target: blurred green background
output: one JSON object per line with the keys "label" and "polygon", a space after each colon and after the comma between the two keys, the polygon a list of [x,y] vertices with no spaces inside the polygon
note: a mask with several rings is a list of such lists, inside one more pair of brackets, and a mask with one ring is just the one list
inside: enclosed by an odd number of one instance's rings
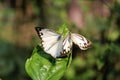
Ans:
{"label": "blurred green background", "polygon": [[29,76],[26,73],[24,68],[26,59],[31,56],[32,51],[35,46],[40,42],[39,38],[36,33],[34,27],[39,26],[45,28],[49,28],[55,30],[64,23],[66,23],[71,32],[79,33],[87,38],[92,41],[93,44],[91,48],[85,51],[82,51],[76,46],[73,47],[73,60],[70,67],[62,78],[61,80],[120,80],[120,0],[63,0],[9,0],[0,0],[0,80],[31,80]]}

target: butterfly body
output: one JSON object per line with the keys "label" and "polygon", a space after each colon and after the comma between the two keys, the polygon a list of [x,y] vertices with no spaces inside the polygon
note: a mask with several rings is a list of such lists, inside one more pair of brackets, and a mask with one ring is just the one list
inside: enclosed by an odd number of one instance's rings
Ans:
{"label": "butterfly body", "polygon": [[58,57],[63,56],[69,53],[72,47],[73,43],[74,43],[79,46],[80,49],[85,50],[91,46],[91,42],[86,39],[86,38],[81,35],[74,33],[69,33],[68,36],[66,36],[63,40],[63,36],[58,34],[52,30],[48,29],[42,29],[39,27],[37,27],[35,28],[41,40],[42,45],[45,52],[49,54],[55,58]]}

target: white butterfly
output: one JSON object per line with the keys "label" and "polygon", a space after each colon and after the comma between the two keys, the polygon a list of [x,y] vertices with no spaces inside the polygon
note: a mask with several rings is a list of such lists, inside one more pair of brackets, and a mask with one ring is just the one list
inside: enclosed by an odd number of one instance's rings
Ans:
{"label": "white butterfly", "polygon": [[41,40],[43,47],[44,51],[54,57],[54,58],[66,55],[71,50],[73,43],[74,43],[79,46],[80,49],[84,50],[88,49],[91,45],[91,42],[81,35],[75,33],[71,33],[67,36],[65,37],[67,38],[63,39],[62,35],[57,34],[57,33],[52,30],[48,29],[41,29],[40,27],[36,27],[36,30]]}

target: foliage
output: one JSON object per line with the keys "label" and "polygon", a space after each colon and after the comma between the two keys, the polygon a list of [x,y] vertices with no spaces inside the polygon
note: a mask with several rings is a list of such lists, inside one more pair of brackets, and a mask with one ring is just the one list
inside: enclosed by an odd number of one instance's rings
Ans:
{"label": "foliage", "polygon": [[[105,1],[101,0],[64,0],[66,1],[58,0],[34,0],[30,1],[26,0],[18,0],[14,1],[10,0],[1,0],[0,3],[0,79],[3,80],[30,80],[29,76],[26,73],[24,67],[26,59],[29,57],[28,62],[26,62],[30,64],[30,59],[35,60],[39,56],[41,55],[34,51],[42,47],[38,46],[34,49],[32,56],[31,55],[33,48],[40,42],[38,37],[34,29],[35,25],[39,25],[45,28],[55,29],[59,30],[58,29],[62,23],[66,23],[67,26],[71,32],[79,33],[87,38],[92,41],[93,45],[92,48],[91,48],[86,51],[83,51],[79,50],[74,44],[72,55],[73,59],[70,66],[65,73],[65,75],[60,79],[63,80],[120,80],[120,41],[120,14],[119,16],[120,10],[120,0],[109,0]],[[69,16],[68,16],[70,8],[74,13],[74,10],[77,10],[75,4],[71,9],[70,5],[71,7],[72,2],[70,1],[78,1],[78,5],[76,5],[80,8],[83,13],[83,15],[85,24],[82,29],[75,26],[77,25],[71,26],[72,22],[69,20]],[[30,76],[32,77],[32,73],[28,72]],[[65,33],[61,31],[60,34],[61,34]],[[29,65],[33,67],[35,65]],[[72,13],[72,15],[76,15],[74,14]]]}
{"label": "foliage", "polygon": [[[54,58],[48,54],[44,52],[42,47],[41,46],[37,46],[34,50],[32,54],[31,58],[27,59],[26,64],[26,70],[27,72],[33,80],[59,80],[64,74],[64,73],[70,64],[71,62],[71,56],[70,54],[73,54],[71,53],[69,53],[69,55],[68,56],[60,58]],[[60,33],[64,31],[64,35],[66,33],[68,33],[68,29],[67,29],[66,25],[63,25],[63,27],[62,25],[58,31]]]}
{"label": "foliage", "polygon": [[48,54],[44,52],[42,48],[39,46],[38,46],[34,49],[33,54],[31,57],[32,58],[27,59],[26,66],[26,70],[29,75],[30,75],[33,80],[59,80],[66,70],[68,66],[68,64],[70,61],[69,62],[69,57],[63,58],[57,58],[55,59]]}
{"label": "foliage", "polygon": [[57,32],[63,36],[64,37],[66,37],[69,33],[69,31],[66,24],[64,23],[58,30]]}

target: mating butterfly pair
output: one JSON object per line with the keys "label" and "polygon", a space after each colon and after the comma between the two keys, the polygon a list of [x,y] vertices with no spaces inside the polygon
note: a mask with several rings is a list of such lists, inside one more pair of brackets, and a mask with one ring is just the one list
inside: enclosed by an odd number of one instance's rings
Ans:
{"label": "mating butterfly pair", "polygon": [[41,40],[44,51],[54,57],[54,58],[66,55],[71,50],[73,43],[79,46],[80,49],[84,50],[88,49],[91,45],[92,43],[83,36],[75,33],[71,33],[71,32],[67,35],[65,39],[63,39],[63,36],[58,34],[54,31],[49,29],[42,29],[39,27],[37,27],[35,28]]}

